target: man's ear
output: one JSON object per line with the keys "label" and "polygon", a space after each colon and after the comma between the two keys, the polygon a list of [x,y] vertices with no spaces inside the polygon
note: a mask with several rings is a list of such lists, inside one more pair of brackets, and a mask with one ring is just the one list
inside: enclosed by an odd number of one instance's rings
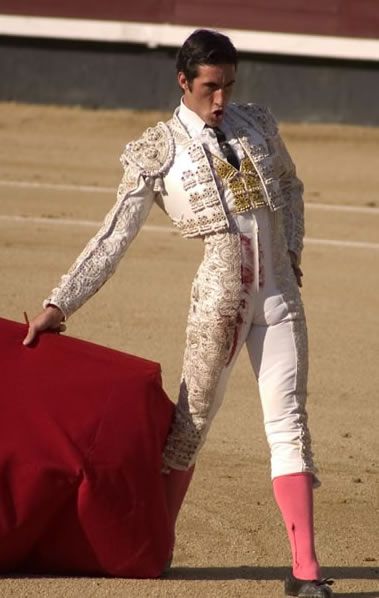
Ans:
{"label": "man's ear", "polygon": [[184,92],[189,89],[189,87],[188,82],[184,73],[183,72],[179,72],[177,77],[178,83],[180,87],[183,91]]}

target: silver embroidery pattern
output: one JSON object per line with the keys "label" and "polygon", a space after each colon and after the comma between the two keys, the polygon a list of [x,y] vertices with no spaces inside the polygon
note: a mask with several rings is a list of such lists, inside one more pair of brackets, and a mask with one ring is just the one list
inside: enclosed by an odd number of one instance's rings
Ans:
{"label": "silver embroidery pattern", "polygon": [[253,103],[248,103],[244,104],[231,104],[243,113],[249,124],[252,118],[255,124],[264,136],[272,136],[277,134],[278,130],[278,126],[275,118],[269,109],[265,106]]}
{"label": "silver embroidery pattern", "polygon": [[276,121],[267,108],[253,104],[244,105],[232,104],[226,116],[232,127],[237,131],[239,141],[245,152],[253,164],[260,178],[266,197],[267,203],[272,211],[279,209],[284,206],[284,199],[281,193],[279,183],[279,175],[274,164],[280,161],[280,157],[273,150],[273,146],[270,146],[269,141],[274,138],[279,137]]}
{"label": "silver embroidery pattern", "polygon": [[240,241],[241,263],[241,295],[239,308],[234,333],[233,343],[225,366],[230,366],[236,356],[236,351],[240,341],[241,329],[246,322],[246,319],[250,302],[249,297],[251,292],[251,288],[254,282],[255,275],[254,268],[254,250],[252,245],[252,241],[250,237],[240,233],[239,235]]}
{"label": "silver embroidery pattern", "polygon": [[121,201],[125,197],[127,193],[137,188],[140,172],[137,167],[126,162],[124,155],[121,155],[120,161],[124,166],[124,171],[120,182],[118,187],[116,196],[118,201]]}
{"label": "silver embroidery pattern", "polygon": [[210,170],[208,165],[202,164],[197,167],[196,172],[197,179],[200,184],[204,184],[212,182],[213,180],[212,174]]}
{"label": "silver embroidery pattern", "polygon": [[[268,196],[269,204],[273,211],[283,207],[284,223],[288,248],[299,257],[303,248],[304,226],[303,203],[303,186],[301,181],[297,178],[295,166],[279,133],[277,122],[268,108],[254,104],[232,104],[229,118],[236,128],[242,145],[260,174]],[[257,144],[251,145],[248,140],[249,134],[249,124],[252,128],[257,128],[264,137],[267,145]],[[247,121],[245,126],[238,122],[241,117]]]}
{"label": "silver embroidery pattern", "polygon": [[173,117],[166,123],[168,128],[169,128],[174,139],[176,144],[181,145],[188,143],[191,139],[186,129],[182,124],[180,120],[174,112]]}
{"label": "silver embroidery pattern", "polygon": [[285,174],[279,178],[279,182],[283,198],[285,202],[284,217],[284,224],[288,247],[291,250],[300,257],[303,248],[304,228],[304,211],[303,194],[304,188],[302,182],[297,178],[295,166],[287,150],[283,141],[279,138],[277,142],[279,146],[277,151],[280,152],[280,156],[283,161],[285,170]]}
{"label": "silver embroidery pattern", "polygon": [[[228,108],[225,118],[236,133],[240,143],[259,174],[269,207],[273,211],[285,208],[285,227],[288,247],[299,256],[301,251],[304,225],[302,215],[302,184],[296,176],[293,164],[278,131],[277,123],[268,108],[254,104],[231,104]],[[214,179],[209,162],[204,155],[204,148],[198,143],[192,142],[189,136],[176,114],[172,118],[167,124],[175,143],[186,147],[190,165],[182,177],[183,189],[192,193],[203,193],[202,200],[198,194],[191,197],[191,207],[195,206],[194,216],[180,220],[174,219],[173,222],[185,237],[203,236],[212,232],[222,232],[229,229],[216,181]],[[259,138],[251,142],[249,135],[254,130],[260,133]],[[204,197],[212,196],[209,202]]]}
{"label": "silver embroidery pattern", "polygon": [[241,250],[239,234],[219,233],[208,236],[205,240],[205,254],[204,259],[193,282],[190,308],[187,327],[187,338],[179,398],[171,431],[168,438],[163,457],[166,468],[187,469],[195,460],[198,452],[205,441],[206,433],[209,428],[217,399],[217,389],[222,371],[226,365],[233,346],[234,336],[241,303]]}
{"label": "silver embroidery pattern", "polygon": [[118,189],[116,203],[106,216],[103,224],[97,233],[88,243],[69,270],[67,274],[63,275],[59,284],[44,302],[45,307],[50,303],[58,306],[67,318],[97,292],[114,272],[120,260],[145,221],[153,200],[153,193],[147,193],[143,201],[136,202],[129,194],[137,188],[141,178],[137,170],[132,166],[126,168],[121,182]]}
{"label": "silver embroidery pattern", "polygon": [[[249,126],[238,124],[239,140],[246,153],[254,165],[260,177],[262,185],[265,191],[267,203],[272,211],[279,209],[284,206],[284,199],[280,191],[279,180],[282,170],[278,171],[276,166],[280,161],[280,156],[275,152],[275,148],[270,142],[271,139],[279,138],[278,129],[276,122],[274,118],[267,108],[253,104],[246,105],[232,105],[231,114],[231,119],[237,124],[244,120],[249,124]],[[257,140],[254,131],[258,131],[263,138],[261,142]],[[249,137],[253,134],[253,140]]]}
{"label": "silver embroidery pattern", "polygon": [[212,233],[225,232],[229,227],[228,221],[207,156],[203,147],[200,143],[195,141],[191,142],[191,139],[175,113],[173,117],[167,124],[176,144],[186,146],[185,150],[189,158],[189,167],[182,174],[181,181],[193,214],[193,216],[172,219],[173,223],[180,231],[184,237],[191,237],[204,236]]}
{"label": "silver embroidery pattern", "polygon": [[174,219],[172,220],[174,224],[180,231],[183,236],[188,238],[195,237],[202,237],[206,235],[212,234],[221,230],[225,230],[228,226],[226,217],[221,210],[215,209],[211,216],[205,215],[201,215],[197,218],[190,218]]}
{"label": "silver embroidery pattern", "polygon": [[187,170],[185,171],[184,171],[182,176],[181,178],[184,190],[187,191],[192,188],[196,187],[198,183],[197,182],[197,178],[195,174],[192,170]]}
{"label": "silver embroidery pattern", "polygon": [[299,441],[304,470],[314,474],[314,486],[317,487],[320,483],[315,475],[318,471],[314,464],[313,457],[311,436],[308,424],[308,416],[306,408],[308,369],[308,340],[306,323],[305,319],[298,319],[296,318],[292,320],[292,327],[297,356],[297,378],[296,382],[295,395],[298,406],[298,425],[300,430]]}
{"label": "silver embroidery pattern", "polygon": [[165,123],[160,122],[154,127],[148,128],[137,141],[133,141],[127,144],[124,152],[125,158],[129,164],[131,163],[137,166],[142,175],[149,177],[153,177],[164,174],[169,168],[173,162],[175,149],[173,137],[169,128]]}

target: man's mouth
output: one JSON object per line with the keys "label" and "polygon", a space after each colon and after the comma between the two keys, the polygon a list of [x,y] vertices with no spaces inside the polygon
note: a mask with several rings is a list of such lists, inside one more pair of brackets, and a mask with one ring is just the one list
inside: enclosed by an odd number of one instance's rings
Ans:
{"label": "man's mouth", "polygon": [[224,112],[223,109],[217,109],[213,111],[214,116],[216,116],[216,118],[220,118],[222,117]]}

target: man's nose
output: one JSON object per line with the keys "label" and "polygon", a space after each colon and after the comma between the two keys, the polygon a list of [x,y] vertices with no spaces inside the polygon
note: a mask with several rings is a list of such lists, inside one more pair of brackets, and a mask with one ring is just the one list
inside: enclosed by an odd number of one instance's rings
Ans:
{"label": "man's nose", "polygon": [[218,105],[223,106],[225,97],[225,90],[221,88],[219,89],[217,89],[214,94],[214,102]]}

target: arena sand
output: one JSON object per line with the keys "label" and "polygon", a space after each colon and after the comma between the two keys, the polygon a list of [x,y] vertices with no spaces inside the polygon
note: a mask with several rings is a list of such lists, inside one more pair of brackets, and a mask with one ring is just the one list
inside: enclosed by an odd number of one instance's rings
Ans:
{"label": "arena sand", "polygon": [[[284,124],[281,129],[305,183],[307,238],[347,241],[347,246],[306,243],[303,260],[304,278],[303,296],[308,318],[310,341],[309,413],[315,452],[322,484],[315,497],[317,548],[326,575],[336,577],[335,592],[339,597],[379,597],[378,527],[378,328],[379,214],[378,205],[379,170],[377,160],[379,129],[339,126]],[[290,558],[285,532],[271,493],[268,456],[256,384],[244,351],[231,378],[226,398],[198,462],[195,477],[179,522],[173,570],[164,580],[134,580],[85,578],[13,577],[0,579],[0,596],[72,598],[136,597],[274,598],[282,596],[282,583]],[[42,300],[97,228],[77,221],[100,221],[114,202],[115,193],[55,188],[54,184],[116,188],[121,171],[118,159],[124,144],[167,114],[0,104],[0,263],[1,271],[0,304],[2,316],[21,321],[25,308],[31,316],[38,311]],[[191,281],[202,255],[201,241],[184,241],[174,231],[153,228],[142,231],[111,281],[67,323],[69,334],[149,358],[162,364],[164,384],[169,396],[176,401]],[[148,225],[171,226],[166,217],[155,208],[148,220]],[[318,203],[365,208],[361,212],[325,209],[313,205]],[[377,244],[366,248],[351,245],[359,241]],[[54,219],[71,221],[58,225]]]}

